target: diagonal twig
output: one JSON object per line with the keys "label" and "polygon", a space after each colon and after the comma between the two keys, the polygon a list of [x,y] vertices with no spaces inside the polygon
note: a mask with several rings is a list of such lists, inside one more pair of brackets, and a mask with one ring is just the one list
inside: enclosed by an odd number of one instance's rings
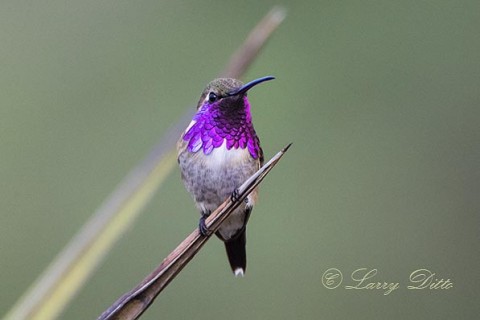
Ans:
{"label": "diagonal twig", "polygon": [[215,233],[222,223],[241,203],[257,186],[278,162],[288,149],[291,143],[279,152],[266,164],[247,180],[237,191],[238,197],[233,201],[230,197],[212,213],[206,220],[206,226],[210,232],[209,236],[201,236],[198,229],[194,230],[182,243],[167,256],[162,263],[135,288],[121,297],[96,320],[108,320],[121,319],[125,320],[136,319],[147,309],[158,295],[176,276],[182,270],[201,248],[210,237],[211,234]]}
{"label": "diagonal twig", "polygon": [[278,27],[285,18],[286,12],[282,7],[274,7],[257,25],[249,34],[244,43],[232,56],[228,64],[220,75],[222,77],[239,78],[253,62],[255,58],[266,43],[270,36]]}

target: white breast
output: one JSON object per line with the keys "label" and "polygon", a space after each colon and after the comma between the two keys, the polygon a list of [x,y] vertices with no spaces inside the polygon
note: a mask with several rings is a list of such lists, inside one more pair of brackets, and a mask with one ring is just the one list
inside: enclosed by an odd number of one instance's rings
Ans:
{"label": "white breast", "polygon": [[207,164],[217,168],[222,165],[233,165],[237,162],[242,162],[246,160],[248,156],[250,156],[248,149],[242,149],[238,148],[238,149],[233,148],[229,150],[226,147],[226,142],[225,139],[220,147],[214,148],[212,152],[208,155],[209,159],[207,162]]}

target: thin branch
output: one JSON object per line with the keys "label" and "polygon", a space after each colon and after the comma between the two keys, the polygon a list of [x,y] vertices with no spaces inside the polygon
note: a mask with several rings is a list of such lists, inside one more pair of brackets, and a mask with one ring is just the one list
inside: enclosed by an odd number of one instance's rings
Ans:
{"label": "thin branch", "polygon": [[266,164],[247,180],[238,190],[238,198],[233,201],[230,197],[212,213],[206,221],[206,226],[210,232],[210,236],[201,236],[198,229],[194,230],[182,243],[167,256],[162,263],[135,288],[120,298],[99,317],[98,320],[106,320],[121,319],[125,320],[136,319],[147,309],[159,294],[180,272],[203,246],[213,233],[217,231],[223,221],[229,217],[229,216],[255,188],[278,162],[288,149],[291,143],[279,152]]}
{"label": "thin branch", "polygon": [[239,78],[246,70],[250,66],[273,32],[277,29],[284,19],[286,15],[286,10],[281,7],[274,7],[257,25],[250,33],[246,39],[243,46],[240,47],[233,55],[225,69],[220,76],[225,77]]}
{"label": "thin branch", "polygon": [[[146,158],[136,166],[129,173],[80,230],[57,256],[43,273],[17,302],[5,317],[5,319],[53,319],[57,317],[91,275],[113,245],[138,216],[175,165],[175,143],[184,128],[193,115],[193,109],[189,109],[180,121],[167,131],[166,137],[154,146]],[[253,30],[251,34],[263,34],[261,39],[250,36],[234,55],[226,70],[220,74],[236,78],[240,78],[245,70],[253,61],[260,49],[279,23],[278,16],[282,9],[274,8],[266,16]],[[241,52],[251,52],[256,54],[248,54],[242,59],[237,59]],[[272,19],[278,22],[268,22]]]}

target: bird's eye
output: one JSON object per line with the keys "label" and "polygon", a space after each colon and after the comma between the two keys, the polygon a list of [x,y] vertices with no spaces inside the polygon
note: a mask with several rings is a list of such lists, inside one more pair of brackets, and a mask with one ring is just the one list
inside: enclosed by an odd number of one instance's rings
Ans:
{"label": "bird's eye", "polygon": [[211,103],[215,102],[218,98],[216,94],[214,92],[210,92],[208,96],[208,101]]}

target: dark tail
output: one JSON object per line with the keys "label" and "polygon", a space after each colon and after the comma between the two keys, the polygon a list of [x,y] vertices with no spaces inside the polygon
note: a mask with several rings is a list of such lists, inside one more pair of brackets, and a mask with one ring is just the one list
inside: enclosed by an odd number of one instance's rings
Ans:
{"label": "dark tail", "polygon": [[239,232],[238,236],[226,242],[225,241],[225,246],[230,265],[233,272],[236,276],[243,276],[246,270],[246,228],[243,228],[243,230]]}

